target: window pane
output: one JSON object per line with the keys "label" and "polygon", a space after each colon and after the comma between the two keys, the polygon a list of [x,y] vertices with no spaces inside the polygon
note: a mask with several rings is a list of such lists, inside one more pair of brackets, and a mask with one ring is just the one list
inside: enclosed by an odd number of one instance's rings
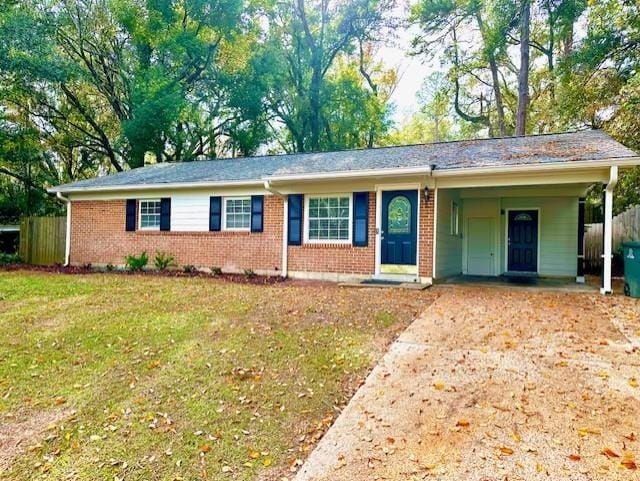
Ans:
{"label": "window pane", "polygon": [[342,240],[349,240],[350,197],[328,197],[314,197],[309,199],[308,222],[308,238],[311,240],[321,240],[325,241]]}
{"label": "window pane", "polygon": [[239,199],[225,199],[225,215],[226,223],[225,227],[228,229],[248,229],[250,226],[251,213],[250,198],[243,198]]}
{"label": "window pane", "polygon": [[159,228],[160,224],[160,201],[140,201],[140,228]]}

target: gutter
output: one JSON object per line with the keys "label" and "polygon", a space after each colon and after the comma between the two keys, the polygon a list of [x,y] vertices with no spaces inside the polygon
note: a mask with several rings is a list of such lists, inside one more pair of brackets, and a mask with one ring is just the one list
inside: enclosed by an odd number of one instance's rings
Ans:
{"label": "gutter", "polygon": [[534,164],[492,167],[475,167],[469,168],[461,167],[448,169],[442,168],[432,172],[432,176],[437,177],[463,176],[500,174],[503,173],[508,174],[520,172],[543,171],[557,171],[579,169],[591,169],[606,168],[614,166],[618,167],[632,167],[640,164],[640,157],[626,157],[624,158],[617,158],[605,159],[597,161],[593,160],[582,161],[558,162],[543,164]]}
{"label": "gutter", "polygon": [[421,166],[420,167],[394,168],[361,170],[338,172],[327,172],[311,174],[294,174],[277,176],[270,176],[262,177],[266,181],[275,182],[298,181],[328,180],[344,178],[350,178],[384,176],[400,176],[418,174],[431,174],[431,166]]}
{"label": "gutter", "polygon": [[70,200],[66,197],[63,196],[61,192],[56,192],[56,197],[60,200],[66,204],[66,224],[65,247],[65,252],[64,267],[68,266],[70,261],[70,252],[71,230],[71,208],[72,208]]}
{"label": "gutter", "polygon": [[72,187],[64,188],[64,186],[60,186],[47,189],[49,193],[67,193],[90,192],[121,192],[131,190],[135,191],[146,190],[181,189],[192,189],[197,188],[220,187],[247,186],[263,186],[263,180],[253,180],[249,181],[226,181],[204,182],[191,182],[171,183],[149,184],[135,184],[108,186],[86,187]]}

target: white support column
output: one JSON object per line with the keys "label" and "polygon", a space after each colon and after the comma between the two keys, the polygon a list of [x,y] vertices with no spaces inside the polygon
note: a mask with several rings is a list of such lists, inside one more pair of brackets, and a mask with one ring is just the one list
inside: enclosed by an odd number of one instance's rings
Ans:
{"label": "white support column", "polygon": [[613,226],[613,192],[618,180],[618,166],[611,166],[610,171],[610,179],[605,189],[604,210],[604,234],[603,257],[603,285],[601,289],[602,294],[612,294],[612,248]]}

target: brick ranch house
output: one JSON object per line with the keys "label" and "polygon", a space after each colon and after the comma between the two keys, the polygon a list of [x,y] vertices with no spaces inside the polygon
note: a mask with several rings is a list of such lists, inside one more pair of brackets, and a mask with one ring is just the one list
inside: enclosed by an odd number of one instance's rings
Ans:
{"label": "brick ranch house", "polygon": [[594,183],[603,183],[605,207],[605,262],[602,292],[611,292],[611,233],[613,192],[619,170],[640,164],[638,155],[599,130],[578,132],[356,150],[158,164],[51,188],[67,205],[67,264],[123,265],[125,255],[146,252],[152,257],[158,251],[174,254],[177,263],[241,273],[245,268],[264,274],[335,280],[374,278],[430,283],[449,276],[462,275],[496,276],[517,274],[576,278],[580,283],[585,191]]}

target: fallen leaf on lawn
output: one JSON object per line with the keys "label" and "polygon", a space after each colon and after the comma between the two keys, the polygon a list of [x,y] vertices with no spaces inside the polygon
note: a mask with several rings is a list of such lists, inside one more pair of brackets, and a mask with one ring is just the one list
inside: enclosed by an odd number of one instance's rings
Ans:
{"label": "fallen leaf on lawn", "polygon": [[619,458],[620,456],[610,448],[609,447],[605,447],[601,452],[601,454],[603,454],[609,458]]}
{"label": "fallen leaf on lawn", "polygon": [[567,457],[572,461],[579,461],[581,460],[581,456],[577,454],[571,454]]}
{"label": "fallen leaf on lawn", "polygon": [[211,446],[209,444],[205,444],[200,447],[200,452],[204,453],[208,453],[211,449]]}
{"label": "fallen leaf on lawn", "polygon": [[512,448],[504,446],[501,446],[499,449],[500,452],[505,455],[511,455],[515,452],[514,451]]}
{"label": "fallen leaf on lawn", "polygon": [[445,386],[443,383],[439,382],[433,384],[434,389],[438,390],[442,390],[446,387]]}
{"label": "fallen leaf on lawn", "polygon": [[232,468],[229,466],[223,466],[222,468],[222,472],[224,473],[228,473],[232,472]]}
{"label": "fallen leaf on lawn", "polygon": [[609,377],[609,373],[607,371],[601,370],[597,372],[597,376],[603,378],[601,379],[606,379]]}
{"label": "fallen leaf on lawn", "polygon": [[635,461],[633,453],[629,452],[625,452],[621,461],[621,465],[622,465],[628,469],[632,470],[636,470],[637,469],[637,465]]}
{"label": "fallen leaf on lawn", "polygon": [[252,459],[256,459],[259,458],[260,454],[258,451],[253,450],[249,450],[248,456]]}
{"label": "fallen leaf on lawn", "polygon": [[394,444],[395,442],[395,438],[391,437],[387,437],[386,440],[389,444]]}
{"label": "fallen leaf on lawn", "polygon": [[267,467],[271,466],[272,462],[272,458],[268,457],[263,460],[263,464],[266,468]]}
{"label": "fallen leaf on lawn", "polygon": [[633,432],[628,435],[624,435],[624,437],[630,441],[635,441],[637,438],[635,434]]}
{"label": "fallen leaf on lawn", "polygon": [[66,399],[64,397],[60,396],[59,396],[55,398],[55,402],[58,406],[59,405],[66,403]]}
{"label": "fallen leaf on lawn", "polygon": [[629,386],[633,387],[634,388],[638,388],[639,386],[638,380],[634,377],[631,377],[628,381]]}
{"label": "fallen leaf on lawn", "polygon": [[469,427],[470,423],[469,420],[465,419],[461,419],[457,421],[456,426],[461,427]]}
{"label": "fallen leaf on lawn", "polygon": [[582,427],[578,429],[578,435],[581,437],[585,437],[589,434],[599,435],[601,432],[599,429],[595,428],[586,427]]}

